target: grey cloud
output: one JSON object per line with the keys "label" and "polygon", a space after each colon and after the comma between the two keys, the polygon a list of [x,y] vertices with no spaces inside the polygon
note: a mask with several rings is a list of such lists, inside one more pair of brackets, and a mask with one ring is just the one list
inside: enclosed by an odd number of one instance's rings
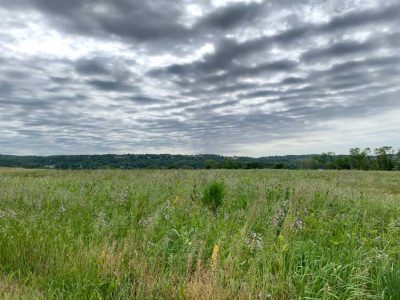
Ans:
{"label": "grey cloud", "polygon": [[63,84],[70,83],[72,82],[70,78],[68,77],[62,77],[54,76],[50,76],[49,79],[54,82],[58,84]]}
{"label": "grey cloud", "polygon": [[305,78],[299,77],[289,77],[285,78],[285,79],[281,81],[281,84],[292,85],[305,83],[306,82]]}
{"label": "grey cloud", "polygon": [[[182,5],[190,2],[162,0],[138,1],[119,0],[110,2],[86,1],[14,0],[0,0],[1,12],[10,12],[0,34],[0,145],[2,150],[11,153],[19,147],[37,153],[53,154],[67,151],[96,152],[138,152],[161,147],[183,149],[193,152],[208,152],[226,153],[252,143],[271,143],[284,138],[289,139],[327,129],[324,122],[350,119],[369,120],[380,114],[385,114],[398,109],[400,61],[398,54],[400,2],[396,1],[381,3],[375,0],[375,7],[339,0],[330,2],[331,10],[316,1],[278,1],[228,3],[218,8],[213,7],[210,1],[190,1],[206,8],[204,15],[192,20],[191,27],[183,24],[182,19],[190,18]],[[40,12],[44,35],[55,29],[62,38],[66,34],[71,41],[78,36],[90,37],[90,43],[118,43],[119,50],[92,49],[77,55],[54,54],[48,58],[39,51],[14,50],[19,40],[30,39],[23,33],[31,27],[20,24],[16,36],[5,28],[16,26],[26,17],[28,22],[33,9]],[[321,9],[321,15],[328,15],[327,20],[310,22],[301,12]],[[213,44],[215,50],[191,61],[192,54],[207,43]],[[159,60],[163,61],[161,66],[149,67]],[[73,45],[85,49],[85,43]],[[271,26],[271,34],[264,33]],[[344,2],[348,10],[342,10]],[[327,42],[321,47],[321,41]]]}
{"label": "grey cloud", "polygon": [[230,4],[216,10],[202,18],[195,26],[201,27],[223,29],[225,30],[239,25],[245,22],[254,22],[256,17],[257,17],[261,14],[265,7],[265,4],[262,2],[259,3],[255,2],[250,3],[242,2],[237,2],[239,3]]}
{"label": "grey cloud", "polygon": [[[51,23],[65,30],[86,35],[102,36],[107,34],[144,41],[172,39],[184,39],[195,36],[200,33],[205,34],[204,29],[217,29],[228,30],[245,22],[251,24],[264,19],[278,7],[286,9],[294,9],[301,4],[288,1],[280,1],[279,4],[263,1],[259,3],[255,2],[248,3],[244,2],[232,3],[212,11],[203,17],[191,28],[186,27],[179,21],[184,13],[183,7],[185,2],[181,0],[172,2],[168,0],[149,1],[131,0],[118,0],[111,2],[101,2],[89,0],[83,1],[74,0],[70,1],[34,0],[2,0],[0,6],[22,10],[35,9],[43,13]],[[400,4],[396,1],[389,1],[375,9],[359,9],[343,15],[335,15],[327,23],[317,24],[298,24],[272,38],[274,42],[289,42],[309,34],[329,33],[333,31],[374,23],[396,20],[400,12]]]}
{"label": "grey cloud", "polygon": [[216,46],[216,51],[212,54],[207,55],[203,60],[196,62],[192,64],[185,64],[181,65],[177,64],[170,66],[164,70],[171,74],[183,75],[197,70],[208,73],[217,71],[223,69],[232,65],[234,59],[240,56],[243,56],[264,48],[268,40],[264,38],[260,38],[244,42],[238,42],[233,39],[224,39],[220,40]]}
{"label": "grey cloud", "polygon": [[141,41],[146,41],[172,39],[186,39],[201,32],[206,32],[211,29],[227,30],[233,27],[240,25],[244,22],[254,22],[254,18],[263,11],[264,3],[251,3],[241,2],[228,5],[210,12],[198,21],[192,29],[181,24],[180,20],[184,13],[183,9],[185,2],[181,0],[172,2],[168,0],[147,1],[135,0],[118,0],[110,2],[86,1],[74,0],[68,1],[34,0],[2,0],[1,6],[22,10],[34,9],[43,13],[51,23],[68,32],[76,33],[84,35],[102,36],[108,34],[125,38],[131,38]]}
{"label": "grey cloud", "polygon": [[271,96],[280,95],[281,93],[281,92],[274,90],[268,90],[262,89],[264,90],[259,90],[255,92],[247,93],[246,93],[241,96],[243,98],[252,98],[267,97]]}
{"label": "grey cloud", "polygon": [[325,48],[316,49],[305,53],[301,58],[306,62],[312,62],[324,59],[328,59],[341,57],[347,55],[366,54],[372,50],[376,49],[378,45],[374,40],[368,40],[370,41],[363,42],[347,41],[339,42]]}
{"label": "grey cloud", "polygon": [[[293,62],[288,61],[268,62],[255,66],[239,65],[236,60],[244,57],[264,48],[269,39],[259,38],[244,42],[238,42],[232,39],[223,39],[217,44],[215,52],[206,56],[202,60],[187,64],[175,64],[162,69],[152,70],[149,75],[158,77],[161,76],[177,76],[177,83],[183,86],[190,85],[189,79],[199,82],[208,83],[223,82],[227,80],[242,76],[255,75],[269,70],[276,71],[293,68]],[[221,71],[223,74],[216,74]]]}
{"label": "grey cloud", "polygon": [[11,94],[13,90],[13,88],[10,84],[6,83],[0,83],[0,95],[3,96],[7,96]]}
{"label": "grey cloud", "polygon": [[321,27],[321,31],[331,32],[340,29],[348,28],[370,24],[375,24],[383,22],[387,22],[389,20],[393,20],[398,22],[398,17],[400,13],[400,3],[397,1],[385,1],[381,6],[382,7],[372,10],[364,10],[353,12],[348,13],[344,15],[338,15],[331,19],[331,21]]}
{"label": "grey cloud", "polygon": [[81,74],[86,75],[88,75],[109,74],[110,72],[101,60],[93,59],[81,59],[76,62],[75,67],[76,71]]}
{"label": "grey cloud", "polygon": [[[227,39],[223,38],[217,41],[216,46],[216,51],[212,54],[208,55],[201,60],[190,64],[175,64],[161,70],[155,70],[149,73],[150,75],[155,74],[165,73],[169,75],[174,75],[179,77],[178,82],[185,86],[188,85],[187,77],[192,77],[196,80],[221,80],[226,77],[230,77],[227,73],[246,74],[246,72],[257,74],[257,70],[263,68],[262,64],[258,67],[244,67],[238,68],[234,62],[239,60],[266,50],[275,45],[281,45],[286,47],[288,43],[292,43],[304,39],[308,39],[313,36],[332,34],[336,37],[338,29],[344,29],[356,26],[368,24],[375,21],[378,22],[390,21],[394,16],[394,12],[400,9],[400,5],[391,3],[382,9],[374,10],[363,10],[333,17],[329,22],[320,24],[303,24],[278,33],[272,36],[266,36],[248,40],[244,42],[238,42],[233,39]],[[350,55],[366,54],[375,49],[379,49],[379,41],[369,40],[365,42],[345,41],[337,42],[326,48],[318,48],[312,49],[303,54],[302,59],[307,63]],[[222,76],[212,74],[220,71],[225,72]],[[391,44],[397,38],[390,38]]]}
{"label": "grey cloud", "polygon": [[143,96],[141,95],[136,95],[138,96],[133,96],[128,99],[131,100],[137,103],[146,105],[147,104],[155,104],[164,102],[163,100],[152,97]]}
{"label": "grey cloud", "polygon": [[206,74],[203,78],[199,79],[203,82],[215,83],[228,80],[237,79],[241,77],[250,76],[256,76],[265,73],[270,74],[276,72],[287,72],[293,70],[297,66],[297,62],[284,60],[285,61],[276,61],[264,63],[253,67],[241,66],[232,66],[230,70],[226,73],[222,75],[213,75],[207,76]]}
{"label": "grey cloud", "polygon": [[178,23],[181,13],[180,9],[181,1],[172,2],[167,0],[150,1],[130,0],[118,0],[110,2],[102,2],[89,0],[85,1],[74,0],[70,1],[30,0],[3,0],[0,5],[22,10],[34,9],[43,13],[49,20],[53,24],[62,29],[72,33],[97,36],[107,34],[111,34],[123,37],[134,38],[140,40],[150,40],[160,38],[167,37],[179,36],[186,32],[186,28]]}
{"label": "grey cloud", "polygon": [[92,86],[100,90],[105,91],[125,92],[128,91],[133,90],[136,88],[132,85],[128,85],[128,84],[116,81],[98,80],[90,80],[86,82]]}

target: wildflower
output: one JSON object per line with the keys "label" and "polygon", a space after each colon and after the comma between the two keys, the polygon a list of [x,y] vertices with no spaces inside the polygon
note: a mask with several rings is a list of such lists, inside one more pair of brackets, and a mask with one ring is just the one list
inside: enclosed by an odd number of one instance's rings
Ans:
{"label": "wildflower", "polygon": [[262,248],[263,240],[260,234],[255,232],[251,232],[246,238],[244,242],[245,242],[246,246],[250,249],[251,252],[254,252]]}
{"label": "wildflower", "polygon": [[17,214],[15,211],[11,210],[5,211],[1,211],[0,209],[0,218],[5,218],[7,217],[12,218],[16,218]]}
{"label": "wildflower", "polygon": [[269,299],[273,296],[269,293],[267,292],[266,291],[264,295],[263,291],[260,291],[258,294],[258,299]]}
{"label": "wildflower", "polygon": [[294,225],[296,230],[300,230],[303,229],[303,221],[298,217],[296,217],[295,222],[295,224]]}
{"label": "wildflower", "polygon": [[276,210],[272,221],[275,226],[279,227],[280,225],[283,221],[285,217],[285,213],[284,209],[280,208],[277,210]]}
{"label": "wildflower", "polygon": [[102,211],[98,213],[97,219],[95,224],[95,228],[98,229],[103,228],[101,227],[106,227],[107,225],[106,214]]}
{"label": "wildflower", "polygon": [[327,293],[331,293],[332,289],[330,285],[328,284],[330,283],[325,283],[324,287],[324,291]]}
{"label": "wildflower", "polygon": [[201,196],[196,183],[194,183],[193,186],[193,188],[190,196],[192,201],[195,202],[199,200]]}
{"label": "wildflower", "polygon": [[388,259],[389,255],[387,254],[382,250],[378,250],[376,256],[376,258],[380,260],[384,260]]}
{"label": "wildflower", "polygon": [[219,248],[218,244],[215,244],[214,248],[213,249],[211,260],[211,267],[214,271],[216,269],[218,256]]}
{"label": "wildflower", "polygon": [[125,202],[127,199],[129,195],[129,192],[126,190],[122,190],[118,192],[115,198],[117,202],[121,204]]}
{"label": "wildflower", "polygon": [[162,205],[161,210],[161,214],[164,220],[169,220],[170,217],[173,212],[174,208],[172,206],[170,201],[167,201]]}
{"label": "wildflower", "polygon": [[154,225],[158,217],[158,215],[157,214],[153,214],[148,217],[144,217],[140,219],[138,223],[139,225],[144,227]]}
{"label": "wildflower", "polygon": [[275,212],[274,215],[272,222],[276,227],[281,228],[285,220],[289,207],[289,201],[285,200],[282,204]]}

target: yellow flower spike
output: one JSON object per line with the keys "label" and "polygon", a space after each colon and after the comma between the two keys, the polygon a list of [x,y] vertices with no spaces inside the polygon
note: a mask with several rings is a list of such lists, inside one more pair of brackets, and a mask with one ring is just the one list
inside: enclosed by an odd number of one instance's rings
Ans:
{"label": "yellow flower spike", "polygon": [[175,195],[172,199],[171,201],[173,206],[177,206],[181,201],[181,197],[179,195]]}
{"label": "yellow flower spike", "polygon": [[218,244],[216,244],[213,249],[211,260],[211,267],[214,271],[216,269],[218,256],[219,248]]}

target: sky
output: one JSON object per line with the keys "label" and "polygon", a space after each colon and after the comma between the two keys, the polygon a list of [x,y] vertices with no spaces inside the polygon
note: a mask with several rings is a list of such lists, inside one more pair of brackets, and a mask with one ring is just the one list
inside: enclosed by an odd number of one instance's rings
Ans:
{"label": "sky", "polygon": [[255,156],[318,153],[329,151],[347,154],[350,147],[400,146],[400,0],[263,0],[256,1],[198,0],[0,0],[0,154],[34,155],[117,153],[221,154],[226,155]]}

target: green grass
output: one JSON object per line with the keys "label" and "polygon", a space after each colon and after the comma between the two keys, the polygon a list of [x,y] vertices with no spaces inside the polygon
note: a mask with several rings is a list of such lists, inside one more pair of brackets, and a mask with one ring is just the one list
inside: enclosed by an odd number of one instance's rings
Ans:
{"label": "green grass", "polygon": [[225,193],[225,187],[223,182],[214,180],[205,186],[207,187],[204,188],[202,200],[203,204],[207,206],[214,212],[216,212],[217,208],[222,204]]}
{"label": "green grass", "polygon": [[[69,171],[1,169],[0,174],[0,299],[273,299],[400,299],[400,174],[395,172],[249,170],[159,171]],[[215,211],[202,203],[213,182],[223,185],[223,198]]]}

